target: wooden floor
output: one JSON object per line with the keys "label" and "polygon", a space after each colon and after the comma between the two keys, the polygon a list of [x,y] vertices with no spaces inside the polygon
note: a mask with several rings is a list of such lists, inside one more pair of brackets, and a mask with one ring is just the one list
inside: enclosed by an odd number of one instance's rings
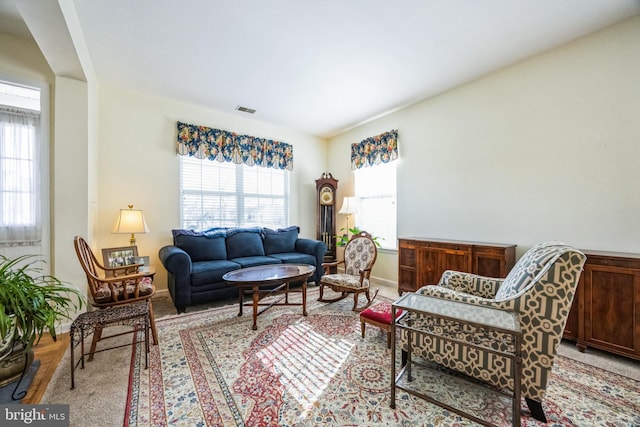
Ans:
{"label": "wooden floor", "polygon": [[25,396],[20,403],[27,404],[35,404],[39,403],[58,365],[69,345],[69,333],[57,335],[57,341],[54,342],[49,334],[45,334],[40,341],[34,348],[35,360],[40,360],[41,364]]}

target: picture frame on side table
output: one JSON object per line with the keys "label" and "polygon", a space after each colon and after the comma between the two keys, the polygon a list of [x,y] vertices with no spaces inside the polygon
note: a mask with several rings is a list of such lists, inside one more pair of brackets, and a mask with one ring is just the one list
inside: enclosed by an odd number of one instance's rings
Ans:
{"label": "picture frame on side table", "polygon": [[148,256],[139,256],[137,257],[136,258],[136,264],[142,264],[143,266],[139,268],[139,271],[146,272],[150,271],[150,257]]}
{"label": "picture frame on side table", "polygon": [[[138,254],[137,246],[128,246],[124,247],[106,248],[102,249],[103,260],[105,267],[109,267],[114,268],[137,264]],[[133,271],[126,270],[122,271],[126,274]],[[117,272],[118,275],[123,273]]]}

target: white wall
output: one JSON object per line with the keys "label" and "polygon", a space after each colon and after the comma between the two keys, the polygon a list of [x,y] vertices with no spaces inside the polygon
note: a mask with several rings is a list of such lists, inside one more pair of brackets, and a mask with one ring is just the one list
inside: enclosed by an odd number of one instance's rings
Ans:
{"label": "white wall", "polygon": [[0,78],[22,83],[26,84],[51,83],[53,80],[53,74],[41,52],[34,41],[28,40],[4,33],[0,32]]}
{"label": "white wall", "polygon": [[80,265],[73,246],[73,239],[77,234],[89,239],[90,231],[89,213],[90,199],[90,172],[95,166],[89,163],[89,112],[92,108],[89,104],[89,93],[87,83],[73,79],[56,76],[55,81],[55,97],[54,101],[55,121],[52,148],[51,210],[52,214],[52,258],[53,272],[56,276],[77,286],[86,294],[86,277]]}
{"label": "white wall", "polygon": [[151,232],[136,236],[139,255],[150,255],[152,265],[158,267],[155,282],[159,289],[166,288],[166,273],[158,259],[158,250],[163,246],[172,243],[171,229],[180,227],[179,158],[175,153],[177,134],[176,121],[223,129],[286,142],[293,145],[294,161],[291,183],[291,223],[301,227],[301,237],[315,238],[316,226],[315,181],[326,168],[326,141],[285,128],[261,122],[247,117],[245,113],[226,113],[170,99],[138,93],[111,86],[101,86],[99,112],[99,172],[96,235],[99,248],[127,246],[129,236],[111,233],[120,209],[132,203],[137,208],[142,209]]}
{"label": "white wall", "polygon": [[[352,185],[349,157],[350,144],[394,128],[399,130],[398,205],[398,235],[513,243],[518,244],[518,255],[539,241],[557,238],[580,248],[635,252],[640,252],[640,192],[637,187],[640,180],[640,15],[628,20],[372,122],[329,140],[329,170],[340,180],[343,189]],[[374,269],[373,276],[395,281],[397,277],[397,254],[382,254]]]}

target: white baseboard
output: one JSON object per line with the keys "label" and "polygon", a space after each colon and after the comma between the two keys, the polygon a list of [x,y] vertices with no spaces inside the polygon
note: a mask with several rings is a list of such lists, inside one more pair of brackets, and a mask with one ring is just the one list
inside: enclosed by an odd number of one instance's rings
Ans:
{"label": "white baseboard", "polygon": [[376,283],[384,286],[393,288],[397,288],[397,282],[395,281],[382,278],[373,276],[371,280]]}
{"label": "white baseboard", "polygon": [[170,297],[169,290],[167,289],[161,289],[156,291],[154,296],[163,297]]}

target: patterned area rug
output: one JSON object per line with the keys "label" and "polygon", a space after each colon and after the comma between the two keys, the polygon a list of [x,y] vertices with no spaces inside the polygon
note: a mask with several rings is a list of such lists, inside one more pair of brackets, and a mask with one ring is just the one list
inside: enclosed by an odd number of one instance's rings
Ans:
{"label": "patterned area rug", "polygon": [[[125,425],[140,426],[184,425],[193,426],[306,426],[323,425],[346,426],[470,426],[475,424],[467,419],[401,391],[396,394],[396,410],[390,409],[390,351],[386,346],[386,333],[367,325],[366,339],[362,340],[358,315],[351,311],[352,298],[331,304],[318,303],[314,290],[310,292],[307,317],[301,316],[301,307],[274,307],[258,317],[258,331],[251,330],[251,315],[237,316],[237,305],[160,319],[156,322],[161,342],[150,351],[150,369],[145,370],[142,349],[133,352]],[[558,355],[544,405],[550,426],[640,426],[640,383]],[[426,373],[418,371],[412,385],[451,400],[496,425],[511,425],[509,403],[488,396],[484,389],[460,386],[454,379],[439,384]],[[545,425],[533,419],[522,401],[522,426]]]}

